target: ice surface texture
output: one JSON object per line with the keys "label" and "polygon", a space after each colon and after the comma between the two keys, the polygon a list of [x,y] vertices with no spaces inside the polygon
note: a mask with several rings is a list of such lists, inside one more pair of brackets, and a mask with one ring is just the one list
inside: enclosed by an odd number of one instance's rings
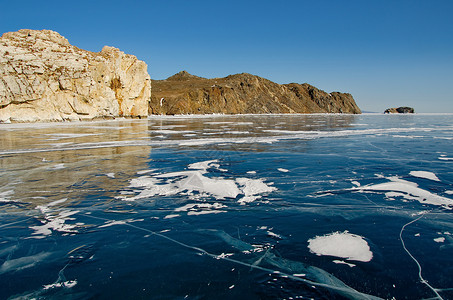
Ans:
{"label": "ice surface texture", "polygon": [[453,190],[452,158],[453,120],[451,115],[382,116],[308,115],[224,116],[199,116],[154,117],[147,120],[125,120],[48,124],[1,124],[0,132],[0,298],[97,298],[101,293],[104,298],[195,298],[218,299],[306,298],[393,299],[452,298],[453,246],[452,196]]}

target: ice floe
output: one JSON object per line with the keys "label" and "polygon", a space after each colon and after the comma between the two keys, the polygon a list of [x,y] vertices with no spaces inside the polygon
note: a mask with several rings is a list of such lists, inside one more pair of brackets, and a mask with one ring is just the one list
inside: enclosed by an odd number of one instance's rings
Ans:
{"label": "ice floe", "polygon": [[100,225],[99,228],[104,228],[117,225],[124,225],[128,223],[141,222],[145,220],[143,219],[125,219],[127,220],[123,220],[105,221],[107,222],[103,225]]}
{"label": "ice floe", "polygon": [[352,234],[347,231],[342,232],[336,232],[313,238],[308,240],[308,247],[311,252],[319,256],[333,256],[355,261],[368,262],[373,258],[373,255],[368,244],[364,238],[358,235]]}
{"label": "ice floe", "polygon": [[440,181],[439,179],[434,173],[426,171],[412,171],[408,174],[415,177],[427,179],[435,181]]}

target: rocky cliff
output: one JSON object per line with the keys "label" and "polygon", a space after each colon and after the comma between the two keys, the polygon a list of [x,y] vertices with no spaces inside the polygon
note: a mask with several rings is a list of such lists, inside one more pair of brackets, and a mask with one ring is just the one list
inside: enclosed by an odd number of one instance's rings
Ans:
{"label": "rocky cliff", "polygon": [[0,39],[0,121],[16,121],[20,122],[41,121],[53,121],[91,119],[99,117],[115,117],[119,116],[132,117],[148,115],[149,100],[151,95],[151,81],[147,72],[147,65],[132,55],[128,55],[113,47],[104,47],[101,52],[95,53],[83,50],[71,45],[68,41],[58,33],[48,30],[21,30],[17,32],[4,33]]}
{"label": "rocky cliff", "polygon": [[155,114],[210,114],[214,113],[237,114],[252,113],[256,114],[267,113],[342,113],[359,114],[361,111],[350,94],[337,92],[327,93],[308,84],[298,84],[294,83],[281,85],[260,77],[244,73],[221,78],[209,79],[198,77],[183,71],[164,80],[153,80],[153,92],[150,104],[150,113]]}

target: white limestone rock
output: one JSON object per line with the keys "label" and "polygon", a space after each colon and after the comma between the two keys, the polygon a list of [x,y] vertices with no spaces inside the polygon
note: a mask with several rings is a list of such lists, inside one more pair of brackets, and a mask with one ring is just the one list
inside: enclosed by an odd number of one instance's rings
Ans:
{"label": "white limestone rock", "polygon": [[0,39],[0,122],[14,121],[19,122],[50,121],[78,120],[105,117],[134,117],[147,116],[151,92],[151,82],[146,63],[115,48],[106,46],[98,53],[82,50],[70,44],[67,39],[54,31],[46,30],[37,31],[24,29],[17,32],[4,33]]}

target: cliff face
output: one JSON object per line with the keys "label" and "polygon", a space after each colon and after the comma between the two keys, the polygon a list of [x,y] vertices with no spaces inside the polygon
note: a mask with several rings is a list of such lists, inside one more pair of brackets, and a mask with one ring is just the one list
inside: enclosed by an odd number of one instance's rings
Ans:
{"label": "cliff face", "polygon": [[147,71],[147,65],[132,55],[128,55],[113,47],[104,47],[101,52],[95,53],[83,50],[69,44],[68,40],[57,33],[49,30],[36,31],[32,30],[21,30],[17,32],[4,33],[0,40],[0,121],[17,121],[21,122],[40,121],[53,121],[91,119],[99,117],[134,116],[147,116],[151,91],[151,81]]}
{"label": "cliff face", "polygon": [[329,94],[308,84],[289,84],[281,85],[260,77],[244,73],[221,78],[208,79],[195,76],[183,71],[165,80],[153,80],[153,92],[150,104],[150,113],[155,114],[210,114],[214,113],[235,114],[241,114],[252,113],[256,114],[267,113],[346,113],[357,114],[361,112],[350,94],[334,92]]}

